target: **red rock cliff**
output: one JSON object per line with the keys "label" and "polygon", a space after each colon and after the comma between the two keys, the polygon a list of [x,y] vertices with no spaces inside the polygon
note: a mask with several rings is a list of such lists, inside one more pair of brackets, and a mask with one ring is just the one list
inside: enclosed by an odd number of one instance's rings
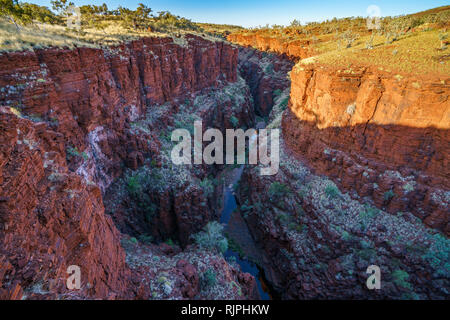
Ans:
{"label": "red rock cliff", "polygon": [[[290,109],[283,118],[283,135],[289,146],[321,174],[326,174],[347,190],[356,190],[361,197],[371,196],[378,207],[386,208],[389,212],[412,211],[428,225],[450,233],[448,205],[449,176],[450,126],[450,79],[434,77],[414,77],[384,72],[374,68],[355,67],[347,70],[339,70],[333,67],[314,64],[310,65],[300,63],[291,73]],[[239,33],[227,36],[229,40],[240,45],[253,47],[263,51],[270,51],[284,54],[295,60],[311,57],[314,53],[308,42],[289,41],[256,33],[243,34]]]}
{"label": "red rock cliff", "polygon": [[[194,36],[187,36],[185,45],[177,45],[169,38],[150,38],[134,41],[117,47],[101,49],[80,48],[73,50],[51,49],[1,54],[0,59],[0,133],[0,298],[20,299],[23,295],[30,297],[37,293],[58,292],[63,299],[69,293],[65,290],[66,266],[73,264],[82,266],[82,290],[78,296],[101,298],[130,297],[129,273],[119,241],[119,235],[110,217],[105,216],[101,193],[122,171],[124,165],[134,168],[158,148],[158,141],[151,134],[129,135],[130,122],[138,118],[149,105],[175,99],[202,89],[215,86],[222,81],[233,82],[237,80],[237,50],[224,42],[213,43]],[[53,279],[54,288],[39,284]]]}
{"label": "red rock cliff", "polygon": [[367,68],[354,68],[350,71],[321,66],[299,64],[292,72],[290,111],[283,119],[283,134],[290,147],[305,157],[311,165],[321,173],[327,174],[346,189],[356,189],[360,196],[371,196],[379,207],[386,207],[391,212],[412,211],[429,226],[449,232],[448,195],[444,192],[449,189],[449,172],[450,129],[449,79],[414,79]]}
{"label": "red rock cliff", "polygon": [[0,95],[0,104],[15,107],[25,114],[39,120],[45,120],[64,134],[67,146],[93,155],[94,161],[80,170],[91,180],[99,184],[103,191],[110,182],[111,178],[120,175],[119,160],[132,156],[129,162],[140,157],[133,152],[139,153],[149,148],[138,142],[138,149],[127,137],[123,137],[125,127],[142,113],[147,105],[154,103],[161,103],[188,93],[216,85],[218,80],[236,81],[237,50],[222,42],[213,43],[194,36],[187,36],[185,47],[174,44],[171,38],[149,38],[131,42],[114,48],[102,49],[81,48],[74,50],[51,49],[25,53],[13,53],[0,55],[0,63],[2,67],[0,74],[0,85],[3,89]]}

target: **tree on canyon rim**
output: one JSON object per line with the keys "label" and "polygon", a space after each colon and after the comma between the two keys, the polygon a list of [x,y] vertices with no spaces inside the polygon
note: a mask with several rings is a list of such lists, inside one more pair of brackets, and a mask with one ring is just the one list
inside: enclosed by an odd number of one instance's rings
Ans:
{"label": "tree on canyon rim", "polygon": [[31,17],[28,16],[25,12],[23,8],[19,3],[18,0],[0,0],[0,17],[7,17],[12,22],[13,22],[17,29],[18,31],[19,29],[18,23],[23,23],[23,24],[27,23],[31,21]]}

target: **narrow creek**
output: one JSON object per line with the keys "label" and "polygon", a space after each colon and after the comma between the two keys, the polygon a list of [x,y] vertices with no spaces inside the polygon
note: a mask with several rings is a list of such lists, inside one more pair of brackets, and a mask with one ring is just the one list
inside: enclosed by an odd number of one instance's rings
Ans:
{"label": "narrow creek", "polygon": [[[234,242],[244,249],[241,251],[248,253],[251,249],[255,250],[256,245],[249,231],[246,223],[239,213],[235,211],[237,204],[233,189],[234,184],[239,182],[241,176],[245,165],[241,165],[240,167],[235,169],[232,183],[224,186],[224,203],[220,219],[220,223],[224,225],[227,233],[232,236]],[[229,248],[225,253],[225,258],[233,257],[240,266],[242,271],[252,274],[256,281],[259,294],[262,300],[272,300],[276,295],[265,277],[263,269],[250,260],[247,255],[233,250],[233,248]]]}

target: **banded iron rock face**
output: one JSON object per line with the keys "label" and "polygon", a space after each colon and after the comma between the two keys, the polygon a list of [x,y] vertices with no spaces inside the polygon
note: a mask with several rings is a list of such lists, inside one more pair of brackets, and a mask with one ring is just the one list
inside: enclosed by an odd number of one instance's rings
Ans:
{"label": "banded iron rock face", "polygon": [[[136,135],[129,132],[131,123],[144,115],[149,106],[180,99],[205,89],[237,81],[237,66],[238,50],[223,42],[211,42],[195,36],[187,36],[184,45],[176,45],[171,38],[147,38],[130,42],[117,47],[100,49],[82,48],[73,49],[51,49],[1,54],[0,91],[0,243],[0,296],[7,299],[36,298],[100,298],[105,299],[151,297],[150,286],[141,286],[150,275],[126,262],[120,240],[123,236],[118,231],[111,217],[105,214],[103,198],[106,189],[127,168],[136,169],[148,158],[160,152],[159,131]],[[187,289],[171,291],[171,296],[181,298],[192,297],[198,293],[198,276],[187,263],[181,264],[170,272],[174,282]],[[82,289],[74,293],[66,290],[66,270],[69,265],[80,265],[83,278]],[[255,286],[254,278],[234,269],[229,281],[241,282],[245,296],[252,296]],[[221,257],[212,258],[219,262],[216,269],[232,269]],[[152,245],[152,252],[165,256],[165,251]],[[135,247],[132,254],[140,251]]]}

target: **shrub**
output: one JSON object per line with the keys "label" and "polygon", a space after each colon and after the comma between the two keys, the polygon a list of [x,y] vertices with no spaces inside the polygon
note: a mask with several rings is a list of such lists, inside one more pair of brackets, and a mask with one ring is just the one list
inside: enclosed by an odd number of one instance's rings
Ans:
{"label": "shrub", "polygon": [[234,116],[231,116],[230,119],[230,121],[234,128],[237,128],[239,124],[239,119]]}
{"label": "shrub", "polygon": [[326,195],[330,198],[336,198],[339,194],[339,190],[336,186],[329,184],[331,185],[326,186],[325,191]]}
{"label": "shrub", "polygon": [[390,190],[384,193],[384,200],[386,201],[390,201],[395,195],[396,194],[392,191],[394,190]]}
{"label": "shrub", "polygon": [[351,31],[352,30],[348,30],[343,33],[338,41],[338,45],[340,48],[343,42],[345,48],[350,48],[355,41],[359,38],[359,34],[356,34]]}
{"label": "shrub", "polygon": [[366,49],[370,50],[373,49],[374,33],[372,32],[371,36],[367,42],[366,40]]}
{"label": "shrub", "polygon": [[204,230],[192,236],[196,243],[202,248],[210,250],[214,250],[215,249],[222,254],[225,253],[228,248],[228,243],[227,239],[222,235],[223,227],[220,223],[216,222],[218,221],[213,221],[208,223],[203,229]]}
{"label": "shrub", "polygon": [[277,97],[280,95],[281,95],[282,91],[279,89],[277,89],[273,91],[273,95]]}
{"label": "shrub", "polygon": [[273,63],[272,65],[271,63],[269,64],[265,67],[264,72],[268,74],[272,74],[274,69]]}
{"label": "shrub", "polygon": [[270,185],[269,190],[269,196],[272,198],[280,198],[287,195],[290,191],[289,187],[284,184],[278,182],[274,182]]}
{"label": "shrub", "polygon": [[290,215],[289,215],[285,213],[279,213],[277,217],[279,221],[283,224],[285,224],[289,222],[291,218]]}
{"label": "shrub", "polygon": [[174,247],[174,243],[173,240],[169,238],[170,239],[168,239],[164,242],[168,245],[172,247],[173,245]]}
{"label": "shrub", "polygon": [[450,270],[450,259],[449,261],[450,253],[450,241],[444,236],[440,234],[436,234],[431,237],[434,241],[426,253],[421,257],[424,259],[430,264],[432,268],[436,270],[436,274],[439,276],[448,276],[448,270]]}
{"label": "shrub", "polygon": [[215,286],[217,282],[216,275],[214,269],[210,268],[204,272],[200,275],[200,285],[202,289],[206,289],[206,288]]}
{"label": "shrub", "polygon": [[199,184],[203,191],[206,199],[207,198],[214,192],[214,185],[212,181],[210,179],[206,178],[201,181],[200,182]]}
{"label": "shrub", "polygon": [[139,178],[138,176],[132,176],[130,177],[129,177],[126,185],[127,187],[128,192],[133,195],[135,195],[139,192],[141,191],[141,187],[140,183]]}
{"label": "shrub", "polygon": [[403,288],[411,290],[412,288],[411,284],[407,282],[408,277],[409,279],[409,275],[407,272],[400,269],[396,269],[392,274],[393,279],[395,284]]}
{"label": "shrub", "polygon": [[0,3],[0,17],[6,16],[11,22],[15,24],[16,27],[19,31],[18,23],[26,24],[31,23],[32,19],[27,13],[19,2],[18,0],[2,0]]}
{"label": "shrub", "polygon": [[447,48],[446,43],[445,45],[445,41],[447,38],[447,34],[439,33],[440,46],[440,50],[446,50]]}
{"label": "shrub", "polygon": [[154,238],[150,235],[145,235],[143,234],[139,236],[139,241],[141,241],[143,243],[150,244],[153,239]]}
{"label": "shrub", "polygon": [[352,237],[349,232],[345,231],[343,231],[342,234],[341,238],[343,239],[341,240],[347,241],[351,240]]}
{"label": "shrub", "polygon": [[281,109],[284,110],[287,108],[289,101],[289,97],[287,97],[284,99],[283,100],[280,105]]}
{"label": "shrub", "polygon": [[368,206],[366,206],[364,210],[359,213],[360,219],[366,222],[370,219],[372,219],[376,217],[379,211],[378,210],[378,209]]}

